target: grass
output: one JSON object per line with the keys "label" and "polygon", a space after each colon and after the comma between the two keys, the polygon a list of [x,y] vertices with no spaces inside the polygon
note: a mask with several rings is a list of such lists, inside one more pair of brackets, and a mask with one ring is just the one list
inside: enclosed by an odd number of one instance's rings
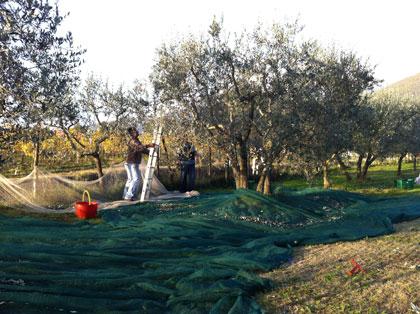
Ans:
{"label": "grass", "polygon": [[[294,259],[291,263],[262,276],[274,281],[276,288],[258,296],[258,301],[268,313],[410,313],[413,305],[420,306],[420,219],[417,220],[396,225],[397,232],[391,235],[351,242],[343,242],[325,245],[316,245],[297,248],[294,254]],[[349,260],[354,257],[364,268],[366,272],[351,276],[346,274],[352,267]]]}
{"label": "grass", "polygon": [[[420,219],[396,225],[396,234],[350,242],[341,242],[333,244],[308,246],[295,249],[293,262],[262,276],[272,280],[275,286],[274,290],[258,295],[258,301],[268,313],[398,313],[415,313],[411,305],[420,306]],[[394,182],[397,178],[396,173],[396,165],[376,165],[369,170],[368,178],[365,182],[347,181],[340,171],[336,169],[331,170],[331,180],[333,188],[366,194],[386,196],[420,195],[420,185],[410,190],[394,188]],[[299,189],[311,187],[302,177],[287,177],[273,184],[273,188]],[[362,264],[366,272],[350,277],[345,273],[353,267],[349,261],[353,257]],[[419,175],[412,170],[412,164],[404,164],[402,178],[413,178]],[[317,178],[311,186],[322,187],[322,178]],[[355,178],[355,170],[350,170],[351,175]]]}
{"label": "grass", "polygon": [[[330,179],[333,189],[345,190],[365,194],[384,195],[388,196],[409,195],[420,195],[420,185],[415,185],[414,189],[408,190],[395,188],[393,181],[397,179],[396,170],[396,165],[383,165],[379,164],[371,167],[369,170],[367,179],[363,182],[358,182],[355,178],[355,168],[348,171],[353,177],[352,181],[347,182],[344,176],[340,170],[336,169],[331,169]],[[289,189],[300,189],[310,187],[311,185],[304,179],[300,177],[285,177],[280,183],[274,183],[273,187],[280,186]],[[412,169],[412,163],[404,163],[402,170],[402,178],[414,178],[418,176],[419,171],[415,172]],[[321,187],[322,187],[322,178],[318,176],[312,184],[312,186]]]}

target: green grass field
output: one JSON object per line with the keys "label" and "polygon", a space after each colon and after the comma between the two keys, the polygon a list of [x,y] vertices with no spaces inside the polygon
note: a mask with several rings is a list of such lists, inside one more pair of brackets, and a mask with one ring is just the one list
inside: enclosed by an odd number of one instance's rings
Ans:
{"label": "green grass field", "polygon": [[[347,182],[341,171],[337,169],[332,169],[330,179],[333,185],[332,189],[337,189],[365,194],[386,195],[407,195],[420,194],[420,185],[415,185],[413,189],[401,189],[395,188],[394,182],[397,178],[396,172],[397,166],[392,164],[390,165],[374,165],[369,170],[367,179],[363,182],[358,182],[355,177],[355,168],[348,171],[353,177],[352,181]],[[310,187],[310,184],[304,179],[299,177],[291,178],[286,177],[283,181],[273,183],[274,188],[284,187],[290,189],[300,189]],[[403,165],[402,178],[414,178],[418,176],[419,172],[420,171],[414,172],[412,163],[404,163]],[[322,187],[322,178],[318,176],[312,186]]]}

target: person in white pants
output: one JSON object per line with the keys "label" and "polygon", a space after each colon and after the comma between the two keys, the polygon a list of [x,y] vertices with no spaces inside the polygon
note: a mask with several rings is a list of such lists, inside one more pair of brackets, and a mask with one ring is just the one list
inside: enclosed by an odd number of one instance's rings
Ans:
{"label": "person in white pants", "polygon": [[126,161],[124,165],[127,173],[127,179],[122,199],[132,201],[136,200],[138,194],[141,181],[142,181],[140,169],[142,154],[149,154],[148,148],[156,146],[153,144],[143,145],[138,138],[139,134],[136,128],[130,126],[127,130],[130,138],[127,144],[127,156]]}

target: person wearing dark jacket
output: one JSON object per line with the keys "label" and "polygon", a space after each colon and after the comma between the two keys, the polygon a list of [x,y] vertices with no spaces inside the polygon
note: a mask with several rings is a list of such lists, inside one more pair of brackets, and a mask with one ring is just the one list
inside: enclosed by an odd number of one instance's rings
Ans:
{"label": "person wearing dark jacket", "polygon": [[195,161],[197,154],[195,147],[190,142],[186,141],[180,149],[179,148],[178,155],[179,163],[181,168],[180,189],[179,189],[181,193],[190,192],[194,190],[195,184]]}
{"label": "person wearing dark jacket", "polygon": [[130,138],[127,144],[127,157],[124,166],[126,170],[127,174],[127,179],[123,195],[123,199],[133,201],[135,200],[139,192],[139,187],[142,180],[140,170],[140,166],[142,158],[142,154],[148,154],[149,152],[148,148],[154,147],[154,144],[143,145],[138,138],[139,134],[136,128],[130,126],[127,130]]}

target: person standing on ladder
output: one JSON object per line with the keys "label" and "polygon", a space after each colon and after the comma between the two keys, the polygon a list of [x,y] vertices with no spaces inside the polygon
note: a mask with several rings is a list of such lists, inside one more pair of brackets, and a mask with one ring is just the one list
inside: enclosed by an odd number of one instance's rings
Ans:
{"label": "person standing on ladder", "polygon": [[149,152],[148,148],[155,147],[155,144],[151,144],[143,145],[138,138],[139,136],[139,131],[134,127],[129,127],[127,131],[130,137],[127,146],[127,156],[126,161],[124,165],[127,173],[127,179],[122,199],[132,201],[136,200],[139,191],[139,187],[142,180],[141,177],[140,166],[142,158],[142,154],[148,154]]}
{"label": "person standing on ladder", "polygon": [[179,191],[182,193],[189,192],[193,191],[195,187],[195,160],[198,155],[194,146],[191,142],[185,141],[181,148],[179,149],[178,154],[179,162],[181,170],[180,187]]}

